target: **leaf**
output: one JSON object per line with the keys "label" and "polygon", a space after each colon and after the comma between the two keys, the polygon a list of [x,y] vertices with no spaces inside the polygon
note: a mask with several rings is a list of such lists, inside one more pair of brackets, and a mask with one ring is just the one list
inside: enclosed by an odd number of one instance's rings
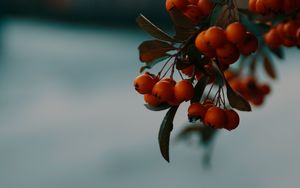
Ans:
{"label": "leaf", "polygon": [[276,79],[277,77],[276,72],[273,66],[273,64],[269,58],[265,56],[263,61],[264,63],[264,67],[266,72],[272,79]]}
{"label": "leaf", "polygon": [[146,62],[146,65],[140,68],[140,73],[141,73],[147,69],[151,69],[153,67],[157,64],[160,63],[160,62],[165,60],[169,58],[170,56],[171,55],[167,54],[166,55],[162,57],[149,62]]}
{"label": "leaf", "polygon": [[162,111],[170,108],[171,106],[167,104],[163,104],[159,106],[155,107],[148,104],[144,104],[144,105],[148,110],[155,111]]}
{"label": "leaf", "polygon": [[270,51],[276,56],[280,59],[284,59],[284,55],[283,48],[279,47],[277,48],[269,48]]}
{"label": "leaf", "polygon": [[146,32],[148,33],[152,36],[157,39],[164,40],[162,41],[176,42],[176,40],[170,36],[158,27],[155,25],[144,16],[141,13],[136,19],[136,21],[141,28]]}
{"label": "leaf", "polygon": [[140,61],[145,62],[150,62],[162,57],[167,56],[167,54],[166,52],[173,50],[175,50],[175,48],[170,44],[169,43],[157,40],[149,40],[151,41],[146,41],[141,44],[138,48],[139,49]]}
{"label": "leaf", "polygon": [[227,96],[230,106],[241,111],[251,111],[251,107],[248,101],[246,100],[240,95],[233,90],[227,81],[228,80],[225,80],[227,91]]}
{"label": "leaf", "polygon": [[178,26],[175,26],[176,36],[175,34],[174,38],[181,41],[185,41],[189,39],[195,32],[195,30],[193,29],[189,29]]}
{"label": "leaf", "polygon": [[270,26],[267,25],[263,23],[257,23],[250,20],[249,19],[246,15],[240,12],[240,20],[243,25],[246,26],[247,30],[254,34],[254,35],[258,37],[259,36],[261,36],[270,30]]}
{"label": "leaf", "polygon": [[173,129],[173,121],[178,108],[178,106],[174,107],[171,107],[164,118],[159,131],[159,135],[158,137],[160,149],[162,155],[167,162],[169,162],[169,151],[170,135]]}
{"label": "leaf", "polygon": [[220,87],[223,87],[225,83],[224,80],[225,80],[223,74],[220,70],[218,66],[214,61],[212,64],[213,65],[213,69],[212,73],[214,73],[215,77],[217,82]]}
{"label": "leaf", "polygon": [[169,12],[172,20],[175,26],[187,29],[191,29],[192,30],[194,29],[196,25],[189,19],[185,16],[183,15],[181,11],[174,7],[169,11]]}
{"label": "leaf", "polygon": [[202,97],[207,84],[209,80],[209,77],[207,76],[203,76],[197,83],[195,86],[195,94],[192,100],[191,99],[191,103],[198,102],[200,101]]}
{"label": "leaf", "polygon": [[211,14],[210,21],[211,25],[216,25],[216,23],[217,23],[221,13],[225,10],[223,10],[224,8],[224,6],[220,4],[217,4],[214,8]]}
{"label": "leaf", "polygon": [[256,72],[257,59],[255,58],[254,57],[250,63],[250,66],[249,67],[252,75],[253,74]]}

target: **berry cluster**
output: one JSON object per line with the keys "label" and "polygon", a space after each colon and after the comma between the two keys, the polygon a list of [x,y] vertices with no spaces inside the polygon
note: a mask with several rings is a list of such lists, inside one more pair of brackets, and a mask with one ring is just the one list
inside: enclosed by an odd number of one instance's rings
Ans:
{"label": "berry cluster", "polygon": [[271,90],[270,86],[268,84],[264,83],[260,84],[256,79],[256,78],[252,76],[248,76],[244,78],[242,78],[239,76],[232,76],[235,74],[229,71],[226,71],[225,74],[228,80],[230,85],[234,90],[240,94],[247,100],[252,104],[256,106],[260,106],[264,103],[266,95],[270,94]]}
{"label": "berry cluster", "polygon": [[[264,40],[266,44],[272,48],[277,48],[281,45],[288,47],[300,46],[300,18],[298,20],[289,20],[281,23],[275,26],[268,32],[264,35]],[[298,13],[299,17],[300,17],[300,13],[299,15]]]}
{"label": "berry cluster", "polygon": [[289,14],[296,10],[300,8],[300,1],[298,0],[249,0],[248,3],[248,7],[250,11],[264,15],[276,14],[281,13]]}
{"label": "berry cluster", "polygon": [[166,8],[169,12],[173,7],[175,7],[179,10],[188,18],[193,22],[195,23],[199,23],[202,20],[209,16],[214,7],[214,4],[209,0],[166,0]]}
{"label": "berry cluster", "polygon": [[149,73],[144,73],[136,78],[134,81],[134,86],[137,92],[144,95],[144,99],[146,103],[150,105],[155,107],[160,105],[164,103],[173,106],[179,106],[182,102],[191,100],[194,95],[194,88],[191,82],[187,80],[182,80],[177,82],[172,78],[166,78],[160,79],[159,76],[155,76]]}
{"label": "berry cluster", "polygon": [[258,46],[258,42],[257,38],[247,30],[242,24],[238,22],[234,22],[227,26],[225,30],[217,26],[213,26],[201,32],[197,37],[195,41],[195,45],[198,50],[204,55],[209,58],[216,58],[219,62],[223,64],[228,65],[235,63],[239,58],[241,54],[245,55],[249,55],[257,50]]}
{"label": "berry cluster", "polygon": [[213,128],[220,129],[224,128],[230,131],[238,127],[240,120],[239,116],[237,112],[231,109],[226,109],[219,107],[218,107],[210,100],[206,100],[202,103],[198,102],[197,103],[193,103],[189,106],[188,111],[188,116],[190,120],[190,121],[194,121],[200,119],[205,125]]}

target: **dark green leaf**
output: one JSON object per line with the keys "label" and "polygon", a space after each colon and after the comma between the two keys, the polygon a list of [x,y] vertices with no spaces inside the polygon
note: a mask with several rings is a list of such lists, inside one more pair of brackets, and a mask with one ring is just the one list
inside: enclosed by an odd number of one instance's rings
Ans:
{"label": "dark green leaf", "polygon": [[217,4],[214,8],[211,15],[210,20],[211,25],[216,25],[216,24],[218,21],[221,14],[224,10],[224,6],[220,4]]}
{"label": "dark green leaf", "polygon": [[185,41],[189,39],[195,32],[195,30],[193,29],[189,29],[178,26],[175,26],[176,36],[175,34],[174,38],[181,41]]}
{"label": "dark green leaf", "polygon": [[191,103],[198,102],[200,101],[202,97],[207,84],[209,80],[209,77],[205,76],[203,76],[198,82],[195,87],[195,94],[192,100],[191,99]]}
{"label": "dark green leaf", "polygon": [[176,27],[180,27],[182,28],[189,29],[193,30],[194,29],[196,25],[195,24],[191,22],[191,20],[187,18],[187,17],[182,14],[182,12],[174,7],[175,8],[173,8],[169,11],[171,18],[173,22]]}
{"label": "dark green leaf", "polygon": [[274,70],[273,64],[269,58],[268,57],[264,57],[264,67],[266,72],[272,79],[276,79],[277,78],[275,68]]}
{"label": "dark green leaf", "polygon": [[284,59],[284,55],[283,48],[279,47],[277,48],[269,48],[270,51],[280,59]]}
{"label": "dark green leaf", "polygon": [[173,129],[173,121],[178,108],[178,106],[176,107],[171,107],[169,111],[167,113],[162,123],[159,131],[159,135],[158,137],[160,149],[161,153],[165,160],[169,162],[169,150],[170,136]]}
{"label": "dark green leaf", "polygon": [[165,41],[176,42],[173,38],[166,33],[158,27],[155,25],[144,16],[141,13],[136,19],[136,21],[141,28],[148,33],[154,37],[161,40]]}
{"label": "dark green leaf", "polygon": [[171,106],[167,104],[163,104],[159,106],[155,107],[148,104],[144,104],[144,105],[148,110],[155,111],[162,111],[170,108]]}
{"label": "dark green leaf", "polygon": [[248,101],[246,100],[240,95],[233,90],[227,81],[228,80],[225,80],[227,91],[227,96],[230,106],[241,111],[251,111],[251,107]]}
{"label": "dark green leaf", "polygon": [[188,67],[194,65],[190,63],[179,59],[178,59],[175,61],[176,65],[176,69],[178,70],[182,70]]}
{"label": "dark green leaf", "polygon": [[170,56],[171,55],[167,54],[166,55],[160,58],[154,60],[150,62],[146,62],[146,65],[140,68],[140,73],[141,73],[147,69],[151,69],[153,67],[157,64],[167,59],[168,58],[170,58]]}
{"label": "dark green leaf", "polygon": [[167,52],[175,49],[172,45],[166,42],[161,41],[157,40],[149,40],[151,41],[146,41],[141,44],[138,48],[139,49],[140,61],[145,62],[151,62],[159,58],[161,58],[167,55],[166,51]]}
{"label": "dark green leaf", "polygon": [[240,20],[243,25],[247,27],[247,30],[254,34],[256,36],[261,36],[270,30],[270,26],[267,25],[263,23],[257,23],[250,20],[249,19],[245,14],[241,13],[240,14]]}
{"label": "dark green leaf", "polygon": [[215,62],[211,63],[213,64],[213,69],[212,73],[213,73],[216,79],[217,83],[220,87],[223,87],[225,83],[224,80],[225,80],[223,74],[220,70],[218,66]]}

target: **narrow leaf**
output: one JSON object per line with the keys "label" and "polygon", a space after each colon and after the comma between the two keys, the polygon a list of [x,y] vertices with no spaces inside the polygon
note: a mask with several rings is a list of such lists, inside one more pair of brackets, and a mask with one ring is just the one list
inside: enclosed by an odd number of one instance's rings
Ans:
{"label": "narrow leaf", "polygon": [[169,111],[167,113],[162,123],[159,131],[159,135],[158,137],[160,149],[162,155],[167,162],[169,162],[169,150],[170,136],[173,129],[173,121],[178,108],[178,106],[176,107],[171,107]]}
{"label": "narrow leaf", "polygon": [[220,70],[218,66],[214,61],[212,64],[213,65],[213,69],[212,73],[216,74],[215,75],[216,80],[219,86],[222,87],[223,87],[225,83],[224,80],[225,80],[223,74]]}
{"label": "narrow leaf", "polygon": [[157,40],[149,40],[151,41],[146,41],[141,44],[138,48],[139,49],[140,61],[145,62],[150,62],[162,57],[167,56],[167,52],[175,49],[172,45],[166,42],[161,41]]}
{"label": "narrow leaf", "polygon": [[203,76],[198,82],[195,87],[195,94],[192,100],[191,99],[191,103],[198,102],[200,101],[203,95],[205,89],[209,80],[209,77],[207,76]]}
{"label": "narrow leaf", "polygon": [[268,57],[264,57],[264,67],[266,72],[272,79],[276,79],[277,77],[276,72],[273,66],[273,64],[269,58]]}
{"label": "narrow leaf", "polygon": [[155,111],[162,111],[170,108],[171,106],[167,104],[163,104],[159,106],[155,107],[148,104],[144,104],[144,105],[148,110]]}
{"label": "narrow leaf", "polygon": [[193,29],[195,28],[195,24],[189,19],[185,16],[182,13],[182,12],[174,7],[175,8],[172,8],[169,12],[172,20],[175,26],[187,29]]}
{"label": "narrow leaf", "polygon": [[162,57],[149,62],[146,62],[146,65],[141,67],[140,69],[140,73],[144,72],[146,69],[150,69],[156,65],[157,64],[165,60],[171,56],[168,54],[166,54],[166,55]]}
{"label": "narrow leaf", "polygon": [[276,56],[280,59],[284,59],[284,55],[283,48],[279,47],[277,48],[269,48],[270,51]]}
{"label": "narrow leaf", "polygon": [[138,24],[143,30],[151,35],[156,38],[161,40],[166,41],[175,42],[175,40],[170,36],[158,27],[155,25],[144,16],[141,13],[136,19],[136,21]]}
{"label": "narrow leaf", "polygon": [[241,111],[251,111],[251,107],[248,101],[246,100],[240,95],[233,90],[227,81],[228,80],[225,80],[227,91],[227,96],[230,106]]}

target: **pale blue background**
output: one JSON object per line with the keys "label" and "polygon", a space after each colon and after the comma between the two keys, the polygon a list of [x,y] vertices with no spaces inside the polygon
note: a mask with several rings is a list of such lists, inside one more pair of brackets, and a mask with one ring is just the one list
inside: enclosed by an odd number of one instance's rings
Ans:
{"label": "pale blue background", "polygon": [[[218,135],[212,159],[212,169],[203,169],[201,161],[201,151],[196,147],[187,147],[186,144],[171,144],[171,163],[167,164],[160,155],[157,142],[157,131],[164,114],[147,111],[143,106],[143,99],[132,89],[132,79],[138,74],[139,64],[136,46],[143,40],[150,38],[139,30],[114,28],[94,27],[84,28],[70,24],[59,24],[18,19],[8,19],[3,22],[0,62],[0,188],[131,188],[136,187],[149,188],[170,187],[174,188],[191,187],[218,187],[269,188],[298,187],[300,183],[299,117],[300,91],[299,86],[299,53],[296,49],[289,52],[286,61],[277,63],[281,78],[273,83],[273,94],[267,99],[265,108],[255,109],[253,113],[242,113],[240,128],[230,133],[225,131]],[[175,121],[175,133],[179,131],[186,120],[186,105],[181,108]]]}

